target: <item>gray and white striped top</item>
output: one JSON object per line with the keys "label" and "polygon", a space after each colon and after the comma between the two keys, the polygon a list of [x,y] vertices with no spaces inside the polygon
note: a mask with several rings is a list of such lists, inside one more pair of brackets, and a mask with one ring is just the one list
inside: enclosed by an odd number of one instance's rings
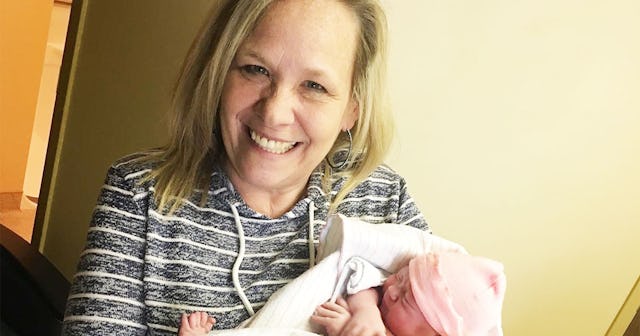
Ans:
{"label": "gray and white striped top", "polygon": [[[317,169],[309,179],[306,197],[280,218],[271,219],[250,209],[236,191],[222,170],[216,170],[212,175],[206,205],[199,207],[200,191],[196,192],[180,209],[170,216],[160,214],[155,203],[153,181],[140,184],[140,179],[150,171],[150,166],[132,160],[137,156],[129,156],[114,164],[109,170],[89,228],[86,247],[82,253],[67,305],[62,335],[170,335],[176,333],[182,312],[205,311],[217,319],[214,329],[231,329],[249,317],[249,311],[260,309],[272,293],[308,269],[310,256],[309,239],[315,246],[327,216],[329,202],[321,187],[322,169]],[[406,189],[405,181],[387,166],[380,166],[344,199],[336,211],[348,217],[356,217],[372,223],[395,223],[428,229],[426,222]],[[333,184],[333,194],[345,182],[337,179]]]}

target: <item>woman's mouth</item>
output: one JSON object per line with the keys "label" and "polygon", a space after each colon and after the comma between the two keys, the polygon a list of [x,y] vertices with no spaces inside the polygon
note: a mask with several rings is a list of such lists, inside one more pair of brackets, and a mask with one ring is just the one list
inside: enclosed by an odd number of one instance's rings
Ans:
{"label": "woman's mouth", "polygon": [[250,129],[250,137],[259,147],[268,152],[276,154],[281,154],[285,153],[291,149],[295,146],[296,142],[283,142],[270,139],[261,136],[254,131]]}

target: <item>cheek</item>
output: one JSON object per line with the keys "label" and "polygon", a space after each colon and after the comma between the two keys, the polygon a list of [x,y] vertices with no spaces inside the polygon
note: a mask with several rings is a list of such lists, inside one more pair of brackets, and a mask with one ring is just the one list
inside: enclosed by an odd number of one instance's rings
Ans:
{"label": "cheek", "polygon": [[296,118],[297,126],[301,128],[310,143],[318,150],[324,151],[328,151],[333,144],[340,131],[337,125],[334,122],[326,120],[329,118],[318,117],[322,115],[316,111],[300,110]]}
{"label": "cheek", "polygon": [[230,73],[224,86],[221,98],[221,106],[223,107],[224,113],[230,114],[234,114],[245,110],[259,102],[261,89],[253,83],[248,82],[242,79],[239,74]]}
{"label": "cheek", "polygon": [[233,114],[231,109],[227,106],[222,106],[219,117],[219,131],[222,137],[224,143],[226,144],[234,138],[236,134],[240,132],[237,124],[237,117]]}
{"label": "cheek", "polygon": [[398,313],[397,309],[394,309],[394,307],[390,307],[387,309],[387,313],[384,318],[384,322],[386,326],[392,333],[397,334],[402,334],[401,332],[405,323],[405,320],[402,315]]}

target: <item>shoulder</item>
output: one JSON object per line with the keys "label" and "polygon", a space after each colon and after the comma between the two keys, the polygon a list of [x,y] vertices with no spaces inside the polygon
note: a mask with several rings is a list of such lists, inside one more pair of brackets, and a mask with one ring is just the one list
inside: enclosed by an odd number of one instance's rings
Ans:
{"label": "shoulder", "polygon": [[142,176],[154,169],[159,161],[156,157],[156,152],[146,151],[148,152],[138,152],[124,156],[113,162],[109,169],[109,174],[113,174],[128,180],[131,179],[137,179],[138,176]]}
{"label": "shoulder", "polygon": [[[150,201],[153,197],[154,192],[153,187],[155,183],[148,177],[154,165],[148,152],[141,152],[128,155],[116,160],[109,168],[102,186],[94,215],[94,221],[98,222],[106,218],[110,220],[124,216],[126,221],[143,221],[146,215],[146,211],[150,205]],[[142,232],[143,228],[138,230]]]}
{"label": "shoulder", "polygon": [[348,217],[357,217],[365,221],[372,223],[394,223],[398,222],[400,218],[399,214],[401,206],[404,203],[406,190],[405,181],[402,177],[387,165],[380,165],[353,189],[345,197],[337,207],[337,211]]}
{"label": "shoulder", "polygon": [[148,151],[146,152],[138,152],[124,156],[118,159],[109,167],[105,181],[105,184],[111,185],[124,188],[131,190],[137,187],[141,187],[150,183],[153,184],[152,179],[147,179],[149,175],[156,166],[158,161],[156,157],[157,152]]}
{"label": "shoulder", "polygon": [[404,184],[405,182],[404,178],[400,175],[394,170],[386,164],[382,164],[377,167],[369,176],[367,180],[370,179],[383,179],[391,182],[392,181],[395,183]]}
{"label": "shoulder", "polygon": [[357,195],[360,194],[384,195],[399,194],[405,189],[405,179],[394,170],[385,164],[379,166],[365,179],[356,186],[349,194]]}

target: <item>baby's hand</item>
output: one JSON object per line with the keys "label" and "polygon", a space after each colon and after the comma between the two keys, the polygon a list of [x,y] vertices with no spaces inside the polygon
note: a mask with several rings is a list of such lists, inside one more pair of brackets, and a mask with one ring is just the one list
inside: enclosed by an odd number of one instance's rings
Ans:
{"label": "baby's hand", "polygon": [[328,336],[338,336],[351,317],[351,316],[347,302],[342,298],[338,298],[336,303],[328,302],[324,303],[316,308],[314,315],[311,316],[311,321],[324,327]]}
{"label": "baby's hand", "polygon": [[211,330],[215,323],[215,319],[204,312],[195,312],[190,314],[183,314],[181,320],[181,325],[177,335],[181,336],[206,336]]}
{"label": "baby's hand", "polygon": [[345,326],[339,336],[383,336],[388,335],[385,327],[380,316],[380,313],[377,307],[371,307],[367,308],[362,308],[357,311],[352,312],[352,316]]}

